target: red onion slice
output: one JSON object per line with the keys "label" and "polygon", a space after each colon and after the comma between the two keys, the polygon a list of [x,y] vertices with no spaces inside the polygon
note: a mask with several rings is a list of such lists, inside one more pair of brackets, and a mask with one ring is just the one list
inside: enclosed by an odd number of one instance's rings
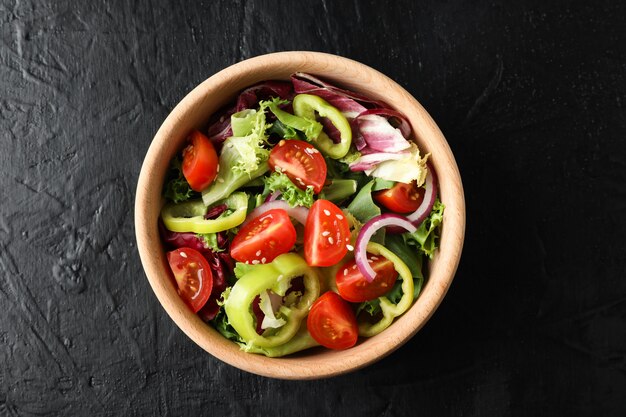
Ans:
{"label": "red onion slice", "polygon": [[291,207],[286,201],[280,200],[276,200],[272,201],[266,202],[260,206],[256,208],[251,212],[249,214],[246,219],[242,224],[242,226],[246,224],[253,219],[268,211],[272,209],[282,209],[286,211],[290,217],[294,218],[295,220],[304,225],[305,226],[309,211],[310,210],[305,207],[300,206],[296,207]]}
{"label": "red onion slice", "polygon": [[282,193],[281,191],[276,191],[270,194],[269,194],[265,200],[265,202],[269,202],[277,200],[278,198]]}
{"label": "red onion slice", "polygon": [[415,226],[403,216],[396,214],[387,213],[374,217],[366,223],[360,231],[356,240],[355,257],[356,264],[363,275],[368,282],[372,282],[377,274],[368,262],[366,249],[369,242],[372,237],[379,229],[390,226],[404,229],[411,233],[417,230]]}

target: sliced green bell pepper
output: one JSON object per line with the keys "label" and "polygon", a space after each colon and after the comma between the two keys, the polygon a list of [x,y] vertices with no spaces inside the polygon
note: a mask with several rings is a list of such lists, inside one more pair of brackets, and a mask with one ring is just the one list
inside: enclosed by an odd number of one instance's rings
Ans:
{"label": "sliced green bell pepper", "polygon": [[250,353],[262,354],[269,357],[279,357],[284,356],[307,349],[317,346],[319,346],[319,344],[310,334],[307,328],[306,321],[303,321],[298,331],[290,340],[283,344],[277,346],[262,348],[255,345],[242,345],[242,349]]}
{"label": "sliced green bell pepper", "polygon": [[375,323],[363,322],[359,323],[359,336],[370,337],[380,333],[390,325],[394,319],[402,314],[409,309],[413,301],[414,287],[413,277],[409,269],[401,259],[383,246],[373,242],[369,242],[367,248],[367,252],[385,257],[392,262],[402,281],[401,287],[403,294],[400,300],[397,304],[392,303],[386,296],[379,297],[380,305],[383,316],[379,321]]}
{"label": "sliced green bell pepper", "polygon": [[[252,351],[256,348],[271,348],[284,344],[291,340],[298,331],[302,320],[306,317],[313,302],[318,298],[320,291],[320,285],[319,278],[315,270],[308,266],[302,257],[294,253],[287,253],[279,256],[271,263],[250,266],[232,287],[224,305],[225,310],[230,324],[246,342],[244,349]],[[303,294],[294,305],[283,305],[279,308],[277,316],[285,320],[285,324],[275,329],[268,329],[260,336],[256,331],[255,318],[252,308],[253,300],[262,293],[269,290],[283,298],[289,288],[291,279],[302,276],[305,289]]]}
{"label": "sliced green bell pepper", "polygon": [[335,127],[340,133],[340,143],[335,143],[329,137],[322,130],[316,138],[306,137],[315,143],[322,153],[333,159],[338,159],[343,157],[348,153],[352,140],[352,132],[350,124],[343,114],[336,108],[318,96],[307,94],[297,94],[293,100],[293,108],[295,115],[309,120],[316,121],[316,112],[319,116],[328,118]]}
{"label": "sliced green bell pepper", "polygon": [[176,204],[174,203],[169,203],[164,206],[161,211],[161,217],[166,228],[171,231],[176,232],[192,232],[201,234],[218,232],[230,229],[239,225],[245,220],[248,206],[248,198],[246,194],[242,192],[236,192],[221,202],[234,211],[226,216],[211,220],[203,218],[208,209],[204,204],[202,200],[191,200]]}

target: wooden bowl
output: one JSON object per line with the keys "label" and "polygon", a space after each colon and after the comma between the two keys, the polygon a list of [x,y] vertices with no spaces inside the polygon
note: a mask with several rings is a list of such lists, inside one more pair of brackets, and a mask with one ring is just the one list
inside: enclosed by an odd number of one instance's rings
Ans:
{"label": "wooden bowl", "polygon": [[[313,379],[334,376],[358,369],[379,360],[397,349],[416,333],[432,315],[444,297],[457,269],[462,249],[465,227],[465,202],[460,175],[453,155],[442,133],[426,111],[409,93],[388,77],[365,65],[342,57],[317,52],[281,52],[251,58],[222,70],[199,85],[178,104],[166,119],[155,136],[148,150],[139,176],[135,206],[135,223],[138,248],[146,275],[160,303],[175,323],[198,345],[215,357],[233,366],[252,373],[280,379]],[[192,129],[203,127],[212,113],[235,98],[242,89],[264,80],[288,80],[291,74],[298,71],[313,74],[345,88],[366,94],[371,98],[384,101],[407,116],[413,129],[413,135],[423,153],[431,152],[431,160],[438,175],[440,197],[446,207],[439,250],[430,264],[429,273],[421,294],[410,309],[379,335],[362,340],[353,348],[341,352],[319,348],[282,358],[273,358],[242,352],[236,344],[226,339],[189,310],[180,298],[168,274],[168,267],[157,226],[162,201],[161,192],[169,161],[180,150],[187,135]]]}

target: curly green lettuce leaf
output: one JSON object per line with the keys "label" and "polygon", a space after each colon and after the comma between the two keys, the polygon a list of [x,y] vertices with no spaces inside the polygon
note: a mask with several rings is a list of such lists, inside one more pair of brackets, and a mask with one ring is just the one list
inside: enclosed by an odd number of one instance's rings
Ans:
{"label": "curly green lettuce leaf", "polygon": [[[246,155],[252,158],[250,154],[245,152],[242,155],[240,146],[236,146],[233,142],[234,136],[225,141],[219,160],[220,169],[215,181],[206,189],[202,193],[202,197],[204,204],[208,206],[227,197],[239,188],[245,185],[252,180],[261,176],[268,171],[269,167],[266,161],[269,154],[267,150],[256,152],[254,157],[246,162],[242,162],[242,158]],[[256,169],[247,173],[243,166],[251,167],[256,165]],[[258,162],[262,159],[257,160],[257,154],[263,156],[262,162]]]}
{"label": "curly green lettuce leaf", "polygon": [[403,234],[406,243],[410,245],[416,246],[418,251],[432,260],[434,253],[438,246],[439,238],[439,232],[440,226],[443,220],[443,215],[445,207],[443,203],[437,198],[429,215],[422,223],[415,232]]}
{"label": "curly green lettuce leaf", "polygon": [[234,341],[238,343],[244,343],[243,339],[239,335],[235,329],[229,324],[228,319],[223,306],[219,310],[215,318],[211,322],[214,328],[227,339]]}
{"label": "curly green lettuce leaf", "polygon": [[220,249],[217,241],[217,233],[206,233],[204,234],[196,234],[199,239],[204,243],[206,248],[210,249],[214,252],[221,252],[225,249]]}
{"label": "curly green lettuce leaf", "polygon": [[171,160],[169,170],[164,188],[163,195],[165,198],[175,203],[186,201],[196,195],[185,178],[182,171],[182,163],[180,157],[176,156]]}
{"label": "curly green lettuce leaf", "polygon": [[265,186],[264,195],[268,195],[272,192],[279,191],[282,193],[280,198],[288,203],[291,207],[302,206],[309,208],[313,205],[313,187],[309,186],[306,190],[303,190],[298,187],[282,172],[276,171],[269,176],[264,178]]}

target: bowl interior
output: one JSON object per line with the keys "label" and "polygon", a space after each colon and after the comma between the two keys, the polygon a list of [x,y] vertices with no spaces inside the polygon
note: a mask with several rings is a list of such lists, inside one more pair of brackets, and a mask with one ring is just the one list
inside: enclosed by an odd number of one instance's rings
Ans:
{"label": "bowl interior", "polygon": [[[135,210],[135,222],[138,247],[144,269],[157,298],[177,325],[197,344],[217,358],[243,370],[266,376],[287,379],[312,379],[333,376],[360,368],[380,359],[399,347],[418,331],[433,313],[443,298],[453,278],[460,258],[465,228],[465,209],[462,185],[456,162],[444,137],[434,122],[420,104],[400,86],[381,73],[355,61],[332,55],[310,52],[283,52],[253,58],[231,66],[209,78],[187,95],[169,115],[155,136],[146,155],[138,182]],[[291,74],[298,71],[310,73],[343,87],[386,102],[392,107],[406,115],[413,129],[414,138],[423,153],[431,153],[431,160],[438,175],[440,198],[446,206],[439,251],[429,265],[429,274],[421,294],[410,309],[379,335],[361,341],[353,348],[343,351],[317,349],[284,358],[271,358],[242,352],[236,344],[227,340],[188,309],[179,297],[167,272],[167,263],[158,232],[157,223],[161,206],[161,190],[170,160],[182,146],[187,135],[192,129],[203,127],[214,112],[234,99],[240,90],[263,80],[288,80]]]}

